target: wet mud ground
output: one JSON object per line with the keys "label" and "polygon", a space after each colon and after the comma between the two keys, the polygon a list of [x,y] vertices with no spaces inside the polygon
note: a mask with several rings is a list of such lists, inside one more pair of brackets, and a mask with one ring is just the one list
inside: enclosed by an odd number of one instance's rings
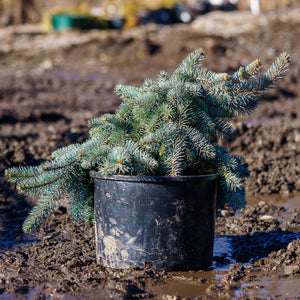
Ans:
{"label": "wet mud ground", "polygon": [[[214,13],[187,25],[164,27],[149,25],[124,32],[114,31],[100,31],[53,33],[44,34],[37,26],[13,27],[1,30],[0,67],[0,299],[215,299],[219,298],[256,299],[300,299],[300,73],[300,45],[298,41],[300,30],[300,11],[292,11],[270,13],[259,18],[247,14],[225,13]],[[274,57],[285,50],[292,55],[291,71],[277,89],[270,91],[254,114],[236,120],[237,134],[235,141],[228,141],[234,152],[244,156],[252,172],[246,183],[248,206],[236,214],[229,208],[217,211],[216,234],[213,266],[210,270],[185,272],[164,272],[150,269],[117,271],[105,269],[96,263],[93,225],[73,222],[67,208],[67,202],[63,201],[52,216],[36,232],[29,235],[22,234],[21,225],[34,202],[18,195],[12,185],[8,184],[3,176],[5,168],[17,165],[37,164],[49,158],[52,151],[58,147],[85,140],[88,133],[87,120],[115,110],[120,101],[113,93],[113,87],[118,83],[138,85],[146,78],[155,78],[160,70],[172,71],[188,53],[200,47],[206,49],[207,57],[204,66],[220,72],[231,72],[259,57],[267,68],[272,62]]]}

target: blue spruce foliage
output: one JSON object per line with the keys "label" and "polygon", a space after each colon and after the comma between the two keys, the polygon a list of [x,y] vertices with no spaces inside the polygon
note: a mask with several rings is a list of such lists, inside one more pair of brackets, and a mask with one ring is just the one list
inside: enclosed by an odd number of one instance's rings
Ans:
{"label": "blue spruce foliage", "polygon": [[258,60],[240,69],[231,76],[224,73],[216,73],[200,67],[205,55],[204,50],[200,49],[190,54],[170,76],[162,71],[156,81],[146,79],[140,88],[117,84],[115,91],[123,101],[114,114],[106,114],[99,118],[88,121],[91,136],[84,143],[71,145],[54,151],[51,160],[39,166],[11,168],[5,171],[10,181],[15,183],[20,193],[30,197],[38,197],[37,203],[23,224],[23,231],[29,232],[37,228],[45,217],[52,212],[63,197],[68,197],[73,218],[78,221],[92,221],[94,216],[93,207],[93,181],[89,174],[89,170],[96,170],[102,174],[145,175],[167,176],[198,175],[218,173],[224,201],[237,208],[245,206],[245,190],[243,186],[243,178],[247,177],[250,173],[242,157],[230,154],[229,149],[219,144],[223,137],[234,137],[235,131],[232,120],[244,113],[250,113],[256,108],[262,95],[269,89],[274,87],[287,73],[291,57],[285,53],[281,54],[265,74],[260,75],[261,65]]}

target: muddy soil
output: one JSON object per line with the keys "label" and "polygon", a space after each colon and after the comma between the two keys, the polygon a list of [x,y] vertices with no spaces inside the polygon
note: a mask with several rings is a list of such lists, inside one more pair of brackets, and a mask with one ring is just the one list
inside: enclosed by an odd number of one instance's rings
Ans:
{"label": "muddy soil", "polygon": [[[300,12],[296,10],[271,13],[256,18],[246,13],[213,13],[200,18],[189,25],[179,25],[163,27],[152,24],[125,32],[107,31],[44,33],[36,26],[13,27],[1,30],[0,64],[0,299],[149,299],[202,299],[227,298],[300,299],[300,118],[300,45],[298,41],[300,30]],[[87,120],[115,110],[120,101],[113,93],[113,87],[118,83],[138,85],[146,78],[155,78],[160,70],[172,71],[188,53],[200,47],[206,49],[207,57],[204,66],[220,72],[231,72],[259,57],[265,65],[269,66],[275,56],[284,51],[292,54],[292,66],[289,74],[279,87],[268,94],[253,115],[236,120],[237,134],[235,141],[227,141],[234,152],[244,156],[252,173],[245,183],[247,191],[248,206],[236,214],[229,208],[219,210],[216,225],[216,236],[214,262],[211,270],[194,272],[163,272],[150,269],[118,271],[105,269],[95,262],[94,225],[73,222],[67,208],[67,203],[62,202],[54,214],[34,234],[26,235],[22,234],[21,225],[34,201],[19,196],[12,185],[8,184],[3,176],[5,168],[17,165],[37,164],[49,158],[52,151],[58,147],[85,140],[88,133]]]}

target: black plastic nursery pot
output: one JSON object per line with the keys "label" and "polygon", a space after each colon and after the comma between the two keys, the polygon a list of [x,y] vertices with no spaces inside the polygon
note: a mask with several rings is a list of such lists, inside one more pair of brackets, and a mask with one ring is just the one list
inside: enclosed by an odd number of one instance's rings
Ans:
{"label": "black plastic nursery pot", "polygon": [[143,268],[147,265],[152,265],[154,269],[174,270],[191,269],[204,269],[209,267],[212,263],[217,189],[217,175],[168,177],[146,176],[125,176],[121,175],[103,176],[96,172],[91,172],[95,186],[95,213],[96,247],[97,261],[106,267],[122,269],[132,266]]}

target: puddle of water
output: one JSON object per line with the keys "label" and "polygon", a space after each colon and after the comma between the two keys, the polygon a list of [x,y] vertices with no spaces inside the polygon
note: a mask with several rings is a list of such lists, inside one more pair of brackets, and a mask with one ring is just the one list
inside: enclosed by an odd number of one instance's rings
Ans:
{"label": "puddle of water", "polygon": [[[216,236],[214,244],[214,254],[213,252],[214,259],[212,269],[208,271],[193,271],[181,272],[183,271],[175,272],[169,272],[173,277],[165,279],[164,282],[154,285],[149,281],[146,288],[156,295],[167,295],[171,297],[189,297],[193,298],[207,295],[206,290],[213,282],[222,278],[225,274],[231,264],[236,262],[231,256],[230,236]],[[218,299],[213,297],[209,299]],[[153,298],[157,300],[161,298]]]}
{"label": "puddle of water", "polygon": [[284,202],[280,202],[275,205],[277,205],[281,207],[283,207],[287,209],[300,208],[300,195],[297,197],[296,197],[288,199]]}
{"label": "puddle of water", "polygon": [[200,284],[189,282],[188,283],[186,279],[181,279],[169,278],[171,279],[167,279],[165,283],[156,285],[150,289],[155,294],[162,295],[162,294],[171,296],[184,297],[198,297],[206,294],[206,290],[211,283],[204,283]]}
{"label": "puddle of water", "polygon": [[[33,238],[25,239],[27,238],[17,240],[15,239],[9,239],[11,238],[7,239],[2,241],[0,241],[0,253],[8,248],[13,249],[16,247],[17,248],[22,245],[38,241],[38,239],[37,238]],[[0,232],[0,238],[4,238],[2,237],[1,236],[1,230]]]}
{"label": "puddle of water", "polygon": [[[207,296],[207,288],[213,283],[213,279],[216,278],[216,271],[208,271],[204,272],[198,271],[200,272],[178,273],[179,274],[172,273],[172,275],[176,277],[166,279],[164,283],[161,283],[154,286],[148,286],[148,290],[157,295],[168,295],[172,300],[172,297],[186,297],[194,298],[203,296]],[[300,278],[292,279],[281,279],[278,281],[273,281],[265,277],[262,281],[243,284],[235,291],[233,299],[239,299],[243,298],[252,299],[272,299],[276,297],[276,299],[300,299]],[[218,298],[210,297],[209,299],[220,299]],[[211,280],[204,281],[204,278]],[[160,299],[159,297],[153,299]]]}
{"label": "puddle of water", "polygon": [[268,124],[284,120],[284,116],[277,116],[274,118],[267,118],[260,120],[251,120],[243,123],[247,126],[250,126],[255,127],[260,125],[263,126],[270,125]]}
{"label": "puddle of water", "polygon": [[235,291],[235,298],[241,298],[245,296],[245,292],[242,291],[242,290],[239,290]]}
{"label": "puddle of water", "polygon": [[19,288],[16,292],[17,293],[12,294],[2,295],[0,293],[0,299],[3,300],[29,300],[40,299],[38,295],[39,295],[38,290],[24,286],[24,287]]}
{"label": "puddle of water", "polygon": [[[254,282],[250,284],[243,284],[240,288],[247,288],[247,296],[252,297],[266,298],[267,297],[276,297],[276,299],[300,299],[300,278],[290,279],[282,279],[278,281],[271,281],[266,278],[259,282]],[[255,286],[263,286],[263,288],[256,289]]]}
{"label": "puddle of water", "polygon": [[98,299],[105,300],[109,300],[114,299],[112,300],[124,299],[121,294],[116,293],[118,292],[112,291],[107,289],[102,287],[103,288],[95,288],[94,290],[87,292],[89,293],[85,293],[74,295],[67,295],[62,298],[65,300],[83,300],[81,299],[88,300],[93,300]]}
{"label": "puddle of water", "polygon": [[75,72],[59,71],[52,71],[54,72],[50,72],[43,74],[43,77],[49,78],[53,78],[69,80],[84,80],[95,81],[100,80],[113,78],[114,77],[112,74],[104,73],[97,73],[83,74]]}
{"label": "puddle of water", "polygon": [[[51,298],[53,297],[49,296],[45,299],[54,299],[75,300],[83,300],[81,299],[90,300],[99,299],[104,300],[115,299],[115,300],[124,298],[121,295],[116,292],[109,290],[102,286],[103,287],[97,288],[96,288],[88,293],[80,293],[72,295],[67,295],[59,297]],[[1,292],[0,295],[0,299],[3,300],[29,300],[44,299],[44,295],[43,297],[41,294],[38,290],[34,288],[22,287],[13,294],[1,295]]]}
{"label": "puddle of water", "polygon": [[[168,295],[172,300],[172,297],[187,297],[193,298],[205,295],[207,295],[207,289],[217,277],[223,277],[225,273],[212,271],[191,271],[187,272],[169,272],[172,274],[172,278],[165,279],[163,283],[161,283],[154,285],[149,282],[146,285],[146,289],[157,295]],[[153,299],[162,299],[158,297]],[[212,299],[218,299],[216,298],[209,298]]]}

